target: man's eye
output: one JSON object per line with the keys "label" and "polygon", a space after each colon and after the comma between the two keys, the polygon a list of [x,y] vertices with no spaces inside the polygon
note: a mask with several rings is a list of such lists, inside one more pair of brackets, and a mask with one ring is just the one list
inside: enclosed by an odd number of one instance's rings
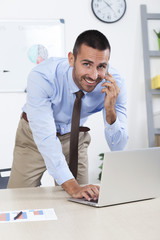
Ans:
{"label": "man's eye", "polygon": [[85,66],[90,66],[90,64],[88,63],[84,63]]}
{"label": "man's eye", "polygon": [[100,65],[99,68],[101,69],[105,69],[107,67],[103,65]]}

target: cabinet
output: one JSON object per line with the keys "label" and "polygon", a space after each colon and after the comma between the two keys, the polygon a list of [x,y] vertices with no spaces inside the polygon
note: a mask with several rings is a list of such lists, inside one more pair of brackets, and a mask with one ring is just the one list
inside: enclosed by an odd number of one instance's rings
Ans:
{"label": "cabinet", "polygon": [[[155,128],[154,124],[153,107],[153,95],[159,95],[160,97],[160,89],[152,89],[151,86],[151,79],[150,62],[150,58],[160,58],[160,51],[152,51],[149,49],[148,30],[148,20],[160,20],[160,13],[147,13],[147,9],[146,5],[141,5],[141,16],[142,34],[143,50],[144,66],[145,86],[146,101],[147,117],[148,137],[149,148],[158,145],[155,143],[160,141],[159,140],[155,139],[160,137],[160,130],[159,128]],[[159,73],[157,74],[160,74],[160,69],[159,67]]]}

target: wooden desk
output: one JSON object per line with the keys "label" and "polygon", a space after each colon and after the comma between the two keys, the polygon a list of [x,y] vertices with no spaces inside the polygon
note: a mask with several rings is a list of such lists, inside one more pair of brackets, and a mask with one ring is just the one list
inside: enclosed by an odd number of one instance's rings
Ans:
{"label": "wooden desk", "polygon": [[68,195],[59,187],[37,187],[39,188],[15,189],[0,190],[0,211],[6,211],[27,209],[46,208],[54,208],[58,220],[50,221],[32,222],[10,223],[0,223],[0,239],[5,240],[13,239],[16,240],[92,240],[150,240],[160,240],[160,199],[156,199],[132,203],[113,206],[112,207],[96,208],[74,203],[67,201]]}

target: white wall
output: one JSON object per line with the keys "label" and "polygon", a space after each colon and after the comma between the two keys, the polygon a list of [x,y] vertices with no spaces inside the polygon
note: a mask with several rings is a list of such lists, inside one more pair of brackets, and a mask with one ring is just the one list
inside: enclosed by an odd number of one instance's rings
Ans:
{"label": "white wall", "polygon": [[[14,18],[18,19],[27,18],[40,18],[44,19],[49,18],[65,18],[66,46],[66,55],[72,48],[76,37],[83,31],[89,29],[97,29],[103,32],[108,38],[111,44],[112,49],[111,58],[111,64],[125,77],[127,86],[128,96],[128,120],[129,140],[126,149],[143,148],[148,146],[147,135],[146,111],[144,85],[144,78],[143,57],[141,31],[140,10],[140,4],[146,4],[149,12],[160,12],[160,4],[159,0],[126,0],[127,4],[127,10],[125,15],[119,22],[112,24],[106,24],[97,20],[93,14],[91,8],[91,0],[82,0],[80,1],[72,0],[5,0],[0,0],[0,19],[10,19]],[[0,167],[7,167],[11,166],[15,134],[21,111],[21,108],[25,102],[25,93],[0,93],[0,147]],[[100,163],[98,155],[100,153],[109,150],[104,139],[103,124],[101,113],[93,116],[89,119],[86,125],[91,127],[92,142],[89,149],[90,178],[90,182],[96,182],[99,171],[98,166]]]}

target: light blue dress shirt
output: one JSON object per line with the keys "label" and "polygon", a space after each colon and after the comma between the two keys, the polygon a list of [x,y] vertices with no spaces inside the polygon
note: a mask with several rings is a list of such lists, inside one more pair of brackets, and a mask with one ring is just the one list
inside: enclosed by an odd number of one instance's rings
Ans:
{"label": "light blue dress shirt", "polygon": [[[27,90],[27,101],[22,110],[27,113],[30,127],[32,131],[35,142],[40,152],[43,157],[48,171],[58,183],[60,185],[66,181],[73,178],[73,176],[69,169],[62,151],[61,143],[56,135],[57,131],[62,135],[71,131],[71,122],[73,106],[75,98],[75,92],[79,90],[72,77],[72,70],[66,58],[49,58],[38,65],[32,70],[28,77]],[[124,81],[114,68],[110,66],[108,71],[112,74],[120,89],[120,93],[117,99],[116,105],[115,107],[117,115],[116,121],[111,125],[108,124],[105,119],[104,100],[105,94],[100,92],[102,88],[101,86],[102,82],[98,84],[96,88],[91,93],[84,92],[85,94],[82,100],[80,126],[83,126],[89,115],[103,110],[105,135],[107,143],[112,151],[125,149],[124,148],[127,142],[128,134],[127,136],[126,117],[126,91]]]}

